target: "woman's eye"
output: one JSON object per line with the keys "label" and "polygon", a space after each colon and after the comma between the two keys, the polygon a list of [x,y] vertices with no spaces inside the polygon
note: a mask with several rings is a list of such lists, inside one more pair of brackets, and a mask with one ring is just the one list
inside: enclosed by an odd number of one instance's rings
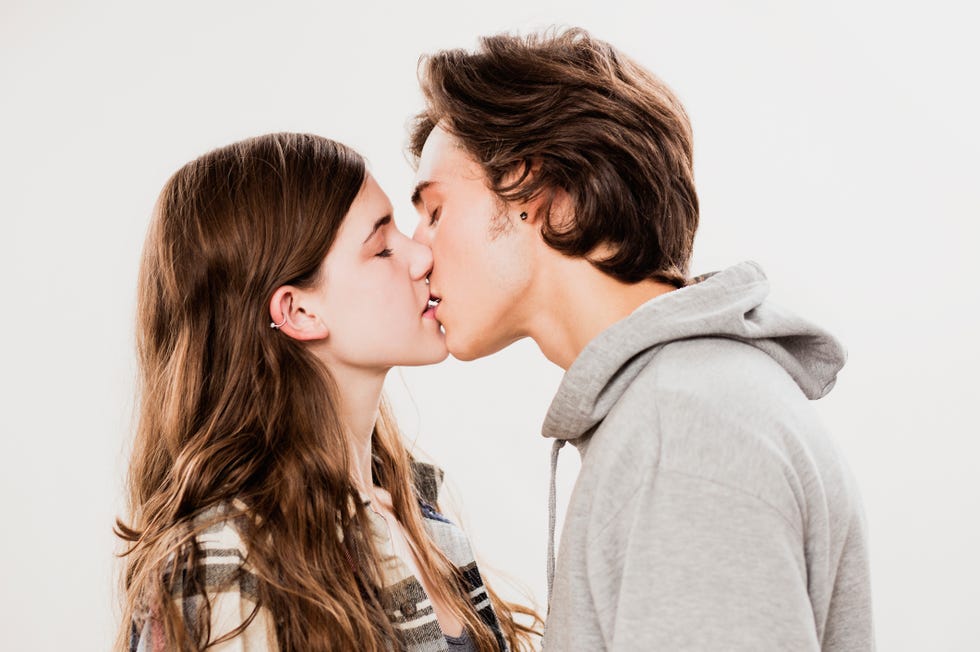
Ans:
{"label": "woman's eye", "polygon": [[392,256],[393,250],[389,248],[385,248],[375,256],[385,258]]}
{"label": "woman's eye", "polygon": [[439,218],[441,207],[435,210],[430,216],[429,226],[435,225]]}

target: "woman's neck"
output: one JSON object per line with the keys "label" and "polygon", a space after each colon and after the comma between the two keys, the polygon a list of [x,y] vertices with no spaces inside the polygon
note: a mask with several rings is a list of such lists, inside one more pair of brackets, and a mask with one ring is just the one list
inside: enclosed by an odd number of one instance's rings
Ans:
{"label": "woman's neck", "polygon": [[382,391],[387,370],[382,371],[346,368],[333,365],[331,371],[338,389],[341,422],[347,434],[354,485],[364,494],[371,496],[373,483],[371,470],[373,433],[378,416]]}
{"label": "woman's neck", "polygon": [[[342,423],[347,431],[351,455],[353,479],[360,492],[372,502],[370,508],[387,524],[393,552],[406,563],[432,601],[433,612],[442,631],[458,637],[463,632],[463,625],[446,603],[443,591],[437,589],[438,578],[432,578],[423,569],[410,542],[411,534],[399,519],[390,494],[385,489],[373,487],[371,468],[373,432],[378,416],[383,385],[387,370],[380,372],[370,372],[331,365],[330,370],[336,381],[340,399]],[[427,545],[416,540],[415,545]]]}

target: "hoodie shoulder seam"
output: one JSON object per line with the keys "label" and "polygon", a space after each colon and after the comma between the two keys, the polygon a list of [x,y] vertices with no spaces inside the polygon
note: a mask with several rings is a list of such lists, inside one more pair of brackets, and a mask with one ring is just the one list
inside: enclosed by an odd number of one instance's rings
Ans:
{"label": "hoodie shoulder seam", "polygon": [[[697,473],[662,465],[663,431],[663,411],[659,402],[654,401],[655,416],[654,429],[656,435],[656,445],[652,452],[651,463],[642,473],[635,487],[611,515],[596,529],[594,534],[588,537],[590,542],[603,533],[628,507],[642,488],[651,483],[656,483],[658,474],[667,473],[699,480],[756,500],[776,513],[795,534],[802,540],[804,536],[801,526],[797,524],[777,507],[763,497],[746,489]],[[658,357],[665,345],[661,345],[646,366],[656,378],[662,371],[656,366],[650,364]]]}
{"label": "hoodie shoulder seam", "polygon": [[[774,505],[761,496],[757,494],[736,486],[699,474],[662,466],[658,458],[657,463],[645,471],[641,480],[613,516],[606,521],[589,539],[591,543],[597,538],[614,522],[633,500],[640,489],[650,482],[647,478],[652,474],[669,474],[693,479],[725,489],[737,494],[750,498],[766,507],[777,515],[798,538],[802,541],[804,537],[801,527]],[[657,476],[652,481],[656,482]]]}

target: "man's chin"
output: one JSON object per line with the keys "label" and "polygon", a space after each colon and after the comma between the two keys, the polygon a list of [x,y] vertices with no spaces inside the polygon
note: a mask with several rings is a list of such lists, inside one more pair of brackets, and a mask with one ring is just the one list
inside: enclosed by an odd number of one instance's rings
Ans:
{"label": "man's chin", "polygon": [[471,361],[482,357],[479,353],[470,346],[460,345],[455,346],[449,343],[447,338],[447,346],[449,350],[449,354],[454,358],[461,361]]}
{"label": "man's chin", "polygon": [[482,340],[478,338],[471,338],[454,336],[453,332],[446,328],[446,342],[449,353],[455,359],[466,362],[471,361],[488,356],[500,350],[504,346],[494,346],[494,343],[488,340]]}
{"label": "man's chin", "polygon": [[461,361],[471,361],[481,357],[477,352],[472,339],[466,337],[460,333],[458,329],[451,329],[443,323],[445,334],[445,342],[450,355],[454,358]]}

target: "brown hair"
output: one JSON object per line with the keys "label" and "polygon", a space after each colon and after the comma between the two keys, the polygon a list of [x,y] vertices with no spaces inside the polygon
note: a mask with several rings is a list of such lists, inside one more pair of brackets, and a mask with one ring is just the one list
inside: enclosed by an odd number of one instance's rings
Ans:
{"label": "brown hair", "polygon": [[[663,82],[608,44],[579,29],[526,36],[499,35],[481,38],[478,51],[448,50],[421,58],[418,74],[427,106],[416,118],[410,138],[410,151],[418,160],[427,137],[437,123],[457,138],[484,170],[490,188],[504,201],[525,202],[539,196],[546,198],[542,234],[546,243],[566,255],[584,257],[601,248],[601,257],[590,259],[598,269],[626,283],[654,279],[685,286],[698,218],[698,201],[693,181],[691,125],[681,104]],[[561,189],[571,198],[572,220],[551,218],[553,190]]]}
{"label": "brown hair", "polygon": [[[168,650],[200,650],[212,644],[203,570],[193,564],[200,552],[194,538],[212,524],[197,518],[208,508],[224,504],[245,505],[243,540],[257,584],[258,602],[272,613],[281,650],[387,650],[398,637],[381,604],[382,575],[365,509],[353,484],[346,438],[338,416],[335,387],[327,367],[302,343],[269,329],[268,302],[279,285],[316,286],[321,264],[366,176],[364,159],[344,145],[309,134],[273,134],[240,142],[208,153],[178,170],[162,190],[147,236],[139,275],[137,332],[140,390],[137,428],[129,472],[129,523],[117,520],[117,534],[127,542],[123,618],[118,646],[124,650],[132,623],[149,613],[162,627]],[[388,490],[422,567],[481,650],[497,650],[496,639],[471,606],[458,570],[425,534],[412,481],[411,462],[388,408],[383,402],[373,439],[373,475]],[[490,593],[504,632],[514,650],[529,647],[528,628],[514,622],[513,613],[528,610],[503,603]],[[189,622],[173,598],[204,597],[197,619]],[[221,640],[240,634],[250,619]]]}

